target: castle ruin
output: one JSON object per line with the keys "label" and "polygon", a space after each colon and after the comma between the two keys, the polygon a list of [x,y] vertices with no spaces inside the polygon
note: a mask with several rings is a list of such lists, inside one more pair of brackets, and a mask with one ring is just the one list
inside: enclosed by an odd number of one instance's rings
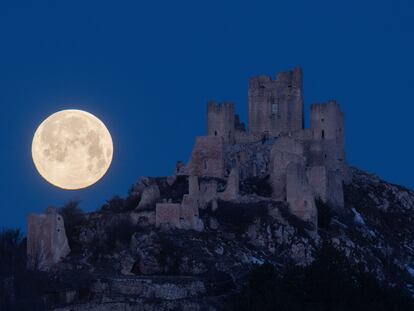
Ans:
{"label": "castle ruin", "polygon": [[27,246],[27,267],[30,269],[46,270],[54,264],[58,262],[70,253],[70,249],[66,235],[63,217],[57,213],[56,208],[48,207],[44,214],[29,214],[28,219]]}
{"label": "castle ruin", "polygon": [[[141,217],[148,219],[148,223],[157,227],[170,227],[180,229],[203,231],[205,227],[198,210],[209,207],[213,210],[217,209],[220,201],[257,203],[265,201],[272,202],[284,202],[293,214],[317,228],[317,200],[321,200],[333,208],[342,208],[344,204],[343,184],[349,180],[349,174],[345,156],[344,143],[344,117],[337,102],[332,100],[325,103],[311,104],[310,127],[305,129],[302,72],[299,68],[291,71],[279,73],[275,79],[263,76],[255,77],[250,80],[248,92],[248,126],[246,127],[235,112],[234,104],[229,102],[221,103],[211,102],[207,104],[207,135],[197,137],[188,165],[178,161],[174,175],[167,178],[167,183],[173,184],[179,176],[184,176],[188,187],[188,192],[173,202],[170,196],[161,201],[159,185],[149,178],[142,179],[134,188],[141,200],[131,216],[136,223]],[[66,256],[70,251],[64,229],[63,220],[53,209],[49,209],[44,215],[30,215],[28,221],[28,246],[29,266],[46,269]],[[240,192],[240,185],[248,179],[265,180],[271,189],[271,195],[248,194]]]}
{"label": "castle ruin", "polygon": [[[253,177],[270,177],[273,200],[288,202],[291,212],[304,220],[316,223],[316,211],[315,200],[319,199],[335,207],[341,208],[344,204],[343,185],[348,179],[348,171],[345,157],[344,142],[344,117],[337,102],[332,100],[325,103],[311,104],[310,127],[305,129],[302,73],[301,68],[279,73],[275,79],[265,76],[254,77],[250,80],[248,92],[248,127],[240,122],[239,116],[235,113],[234,104],[229,102],[221,103],[211,102],[207,104],[207,135],[197,137],[188,165],[181,169],[181,174],[192,176],[230,179],[234,189],[235,177],[241,180]],[[225,192],[216,196],[226,200]],[[237,199],[233,193],[231,200]]]}

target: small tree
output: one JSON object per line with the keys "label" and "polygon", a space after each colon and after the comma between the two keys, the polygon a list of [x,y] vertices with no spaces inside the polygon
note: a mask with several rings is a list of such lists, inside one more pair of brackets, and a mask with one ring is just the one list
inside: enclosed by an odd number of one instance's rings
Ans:
{"label": "small tree", "polygon": [[62,216],[64,221],[66,234],[68,238],[69,244],[72,248],[75,239],[74,239],[77,229],[84,219],[84,212],[80,209],[79,205],[80,201],[76,200],[72,200],[67,203],[62,207],[58,211],[61,216]]}
{"label": "small tree", "polygon": [[24,248],[22,245],[23,238],[20,229],[6,229],[2,228],[4,229],[0,229],[0,275],[3,275],[13,273],[18,266],[24,265],[25,261],[25,255]]}
{"label": "small tree", "polygon": [[330,223],[332,218],[332,214],[331,210],[332,210],[331,206],[327,203],[323,202],[321,198],[316,198],[315,202],[317,210],[318,216],[318,227],[321,228],[326,229],[330,227]]}

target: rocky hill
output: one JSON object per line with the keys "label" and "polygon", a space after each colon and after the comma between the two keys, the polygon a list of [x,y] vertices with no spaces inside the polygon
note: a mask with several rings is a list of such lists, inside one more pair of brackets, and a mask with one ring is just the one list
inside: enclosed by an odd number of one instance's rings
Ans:
{"label": "rocky hill", "polygon": [[[414,229],[412,225],[414,214],[414,192],[403,187],[387,183],[378,177],[352,168],[352,182],[344,186],[345,208],[336,208],[317,200],[318,216],[318,228],[290,213],[286,203],[273,201],[270,196],[268,181],[264,178],[248,179],[240,183],[240,192],[244,194],[244,202],[219,201],[200,210],[200,218],[204,225],[203,230],[182,230],[166,224],[155,226],[155,201],[143,208],[136,209],[148,184],[157,185],[160,193],[158,200],[168,199],[179,202],[188,191],[188,177],[180,176],[173,180],[166,178],[145,178],[133,186],[127,199],[115,197],[94,213],[82,214],[73,202],[60,210],[65,222],[71,253],[42,276],[42,280],[47,280],[39,294],[43,298],[39,309],[68,310],[212,310],[231,309],[232,300],[244,289],[256,267],[265,264],[271,264],[281,275],[292,266],[305,267],[313,264],[321,247],[328,244],[338,251],[354,267],[373,276],[378,283],[390,288],[397,288],[406,296],[414,296]],[[2,292],[12,292],[17,287],[9,282],[19,282],[19,278],[3,278]],[[219,191],[224,191],[224,183],[217,179]],[[18,300],[18,293],[14,293],[14,301]],[[13,299],[9,300],[11,307]]]}

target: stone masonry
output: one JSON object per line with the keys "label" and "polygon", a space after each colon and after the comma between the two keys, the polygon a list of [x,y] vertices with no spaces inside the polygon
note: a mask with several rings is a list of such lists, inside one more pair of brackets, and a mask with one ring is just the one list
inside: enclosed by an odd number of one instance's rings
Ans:
{"label": "stone masonry", "polygon": [[[191,176],[194,185],[194,176],[222,178],[227,179],[229,191],[215,194],[217,198],[227,200],[237,200],[238,185],[233,184],[235,179],[242,180],[251,177],[263,177],[270,176],[274,200],[288,202],[292,212],[302,219],[316,223],[316,212],[315,201],[317,197],[337,209],[344,206],[343,191],[343,183],[349,180],[348,167],[346,161],[344,143],[344,117],[339,105],[335,100],[311,105],[310,128],[304,128],[304,108],[302,74],[300,68],[289,71],[279,73],[275,79],[263,76],[255,77],[250,80],[248,92],[248,112],[249,122],[247,128],[241,123],[232,103],[222,103],[210,102],[207,106],[207,135],[197,137],[189,162],[185,170],[186,174]],[[207,194],[206,186],[200,184],[198,191]],[[211,194],[207,198],[212,201]],[[215,192],[210,186],[209,191]]]}
{"label": "stone masonry", "polygon": [[47,270],[54,264],[58,262],[69,254],[70,250],[66,236],[63,218],[57,213],[56,209],[50,207],[46,209],[45,214],[29,214],[28,219],[27,246],[27,254],[28,260],[27,265],[29,269]]}

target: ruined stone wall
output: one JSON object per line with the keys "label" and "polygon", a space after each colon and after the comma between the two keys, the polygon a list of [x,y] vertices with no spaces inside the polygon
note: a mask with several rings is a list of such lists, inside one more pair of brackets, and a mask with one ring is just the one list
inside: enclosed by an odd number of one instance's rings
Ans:
{"label": "ruined stone wall", "polygon": [[251,79],[249,84],[248,97],[249,106],[248,110],[249,118],[249,131],[254,135],[268,134],[273,138],[281,133],[300,130],[304,128],[303,109],[302,80],[302,73],[300,69],[294,69],[296,70],[279,73],[274,81],[270,77],[264,76],[255,77]]}
{"label": "ruined stone wall", "polygon": [[198,197],[199,207],[203,209],[204,208],[213,200],[217,198],[217,191],[218,193],[217,187],[218,189],[217,181],[213,180],[201,180],[199,181],[200,185],[200,191]]}
{"label": "ruined stone wall", "polygon": [[239,190],[239,172],[238,168],[234,167],[231,171],[228,177],[227,182],[226,188],[225,190],[220,196],[221,199],[227,201],[235,200],[238,198]]}
{"label": "ruined stone wall", "polygon": [[311,167],[308,167],[306,172],[309,183],[312,186],[314,190],[315,196],[318,197],[325,202],[327,201],[328,197],[328,174],[327,170],[325,166],[315,166]]}
{"label": "ruined stone wall", "polygon": [[156,206],[156,226],[158,227],[162,224],[168,224],[177,228],[181,228],[180,217],[180,210],[181,204],[177,203],[157,203]]}
{"label": "ruined stone wall", "polygon": [[199,216],[198,202],[197,198],[191,196],[187,194],[183,196],[183,200],[181,204],[180,215],[181,221],[184,221],[187,225],[188,227],[192,227],[195,218]]}
{"label": "ruined stone wall", "polygon": [[216,136],[201,136],[196,138],[196,142],[192,152],[190,160],[188,166],[188,171],[189,175],[215,177],[222,178],[224,174],[224,142],[222,137]]}
{"label": "ruined stone wall", "polygon": [[305,159],[303,155],[303,146],[301,142],[291,137],[285,136],[279,138],[275,140],[271,150],[270,165],[270,173],[273,192],[272,197],[277,200],[286,200],[286,178],[287,168],[290,163],[298,163],[305,164]]}
{"label": "ruined stone wall", "polygon": [[305,167],[302,164],[293,162],[288,165],[287,169],[286,178],[286,191],[287,197],[286,199],[289,204],[290,211],[295,215],[302,219],[302,220],[309,221],[317,225],[317,211],[315,203],[314,194],[312,187],[309,184],[307,179]]}
{"label": "ruined stone wall", "polygon": [[27,245],[27,256],[28,258],[27,265],[29,269],[33,269],[46,270],[66,256],[71,252],[68,243],[65,231],[64,222],[63,218],[57,212],[55,208],[48,208],[44,214],[30,214],[28,218]]}
{"label": "ruined stone wall", "polygon": [[[349,172],[345,157],[344,136],[344,118],[337,101],[330,101],[323,104],[313,104],[311,107],[311,128],[310,126],[311,139],[306,141],[307,157],[308,161],[307,165],[313,170],[308,173],[314,187],[318,188],[317,183],[322,183],[325,190],[320,193],[322,200],[340,208],[344,205],[343,190],[343,182],[347,182],[349,178]],[[323,181],[318,181],[317,175]],[[325,167],[325,169],[321,169],[320,167]],[[313,167],[319,167],[314,169]]]}
{"label": "ruined stone wall", "polygon": [[189,194],[185,194],[181,203],[169,203],[171,202],[158,203],[156,204],[155,221],[155,225],[158,227],[162,225],[169,225],[175,228],[182,229],[193,229],[199,231],[203,231],[204,225],[202,221],[199,217],[199,199]]}

